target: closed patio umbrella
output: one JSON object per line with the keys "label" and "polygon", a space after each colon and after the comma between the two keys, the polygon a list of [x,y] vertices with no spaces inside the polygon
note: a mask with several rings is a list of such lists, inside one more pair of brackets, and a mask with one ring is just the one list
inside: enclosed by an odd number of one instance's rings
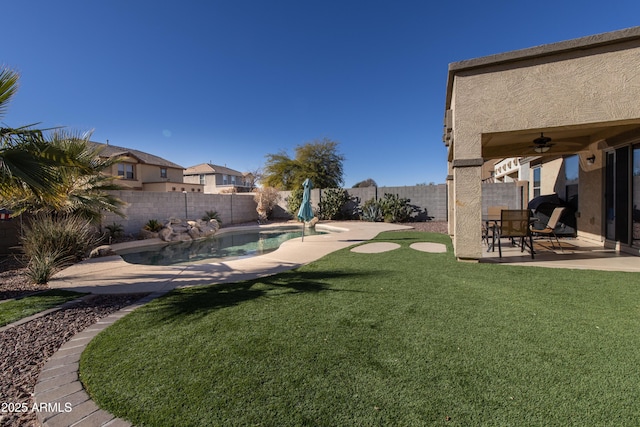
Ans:
{"label": "closed patio umbrella", "polygon": [[302,203],[300,207],[299,211],[297,215],[298,219],[303,222],[302,241],[304,241],[304,232],[305,224],[303,223],[310,221],[314,216],[313,211],[311,205],[311,194],[312,184],[311,180],[307,178],[303,183],[303,194]]}

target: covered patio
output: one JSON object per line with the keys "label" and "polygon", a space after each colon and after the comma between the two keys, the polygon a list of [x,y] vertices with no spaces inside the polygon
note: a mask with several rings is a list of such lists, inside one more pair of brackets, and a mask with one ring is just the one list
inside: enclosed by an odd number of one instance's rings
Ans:
{"label": "covered patio", "polygon": [[493,263],[507,265],[532,266],[554,268],[588,270],[635,272],[640,272],[640,259],[635,255],[627,253],[611,248],[606,248],[599,244],[590,241],[577,238],[568,239],[561,238],[562,251],[558,247],[554,248],[549,242],[543,239],[534,241],[535,258],[533,260],[528,252],[521,252],[520,247],[512,245],[505,241],[502,248],[503,254],[502,258],[499,257],[497,249],[493,251],[487,251],[485,245],[482,258],[478,262],[485,263]]}
{"label": "covered patio", "polygon": [[526,158],[538,169],[544,185],[534,188],[534,182],[522,183],[530,201],[534,194],[563,191],[564,183],[560,176],[566,156],[576,156],[578,167],[576,238],[570,241],[571,248],[563,253],[539,251],[534,259],[521,259],[525,263],[549,263],[577,266],[600,259],[604,268],[615,261],[625,265],[640,264],[640,259],[625,254],[640,254],[640,216],[636,207],[640,205],[640,110],[640,26],[628,29],[453,63],[449,67],[446,101],[444,142],[448,149],[449,233],[452,237],[456,257],[460,260],[488,261],[493,258],[482,245],[482,220],[483,214],[481,171],[483,164],[489,159]]}

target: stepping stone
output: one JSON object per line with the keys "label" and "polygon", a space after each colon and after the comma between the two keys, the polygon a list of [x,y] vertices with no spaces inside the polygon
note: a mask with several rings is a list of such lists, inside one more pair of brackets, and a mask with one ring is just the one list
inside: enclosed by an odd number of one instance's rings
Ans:
{"label": "stepping stone", "polygon": [[352,252],[361,253],[380,253],[389,251],[394,250],[400,248],[399,244],[387,242],[377,242],[375,243],[369,243],[359,246],[355,247],[351,249]]}
{"label": "stepping stone", "polygon": [[446,245],[438,243],[426,242],[420,242],[416,243],[410,244],[410,248],[420,251],[424,252],[435,253],[443,253],[447,252]]}

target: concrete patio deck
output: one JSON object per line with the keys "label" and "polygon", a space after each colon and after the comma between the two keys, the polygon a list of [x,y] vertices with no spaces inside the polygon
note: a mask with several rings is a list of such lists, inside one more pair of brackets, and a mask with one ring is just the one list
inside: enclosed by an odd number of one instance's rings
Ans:
{"label": "concrete patio deck", "polygon": [[607,249],[595,243],[577,238],[560,238],[561,250],[556,242],[555,249],[548,239],[534,239],[535,258],[533,259],[528,251],[521,252],[520,247],[513,246],[504,239],[502,246],[503,257],[500,259],[498,250],[487,252],[485,246],[482,258],[479,262],[538,267],[611,271],[640,272],[640,257],[629,254],[618,252],[613,249]]}

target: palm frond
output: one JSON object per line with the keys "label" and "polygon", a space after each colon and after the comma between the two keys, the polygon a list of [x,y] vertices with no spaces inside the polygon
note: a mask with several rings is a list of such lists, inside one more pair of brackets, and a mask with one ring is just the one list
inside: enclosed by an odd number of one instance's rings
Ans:
{"label": "palm frond", "polygon": [[18,87],[19,74],[12,70],[5,68],[0,69],[0,116],[2,116],[6,113],[8,106],[10,100],[17,91]]}

